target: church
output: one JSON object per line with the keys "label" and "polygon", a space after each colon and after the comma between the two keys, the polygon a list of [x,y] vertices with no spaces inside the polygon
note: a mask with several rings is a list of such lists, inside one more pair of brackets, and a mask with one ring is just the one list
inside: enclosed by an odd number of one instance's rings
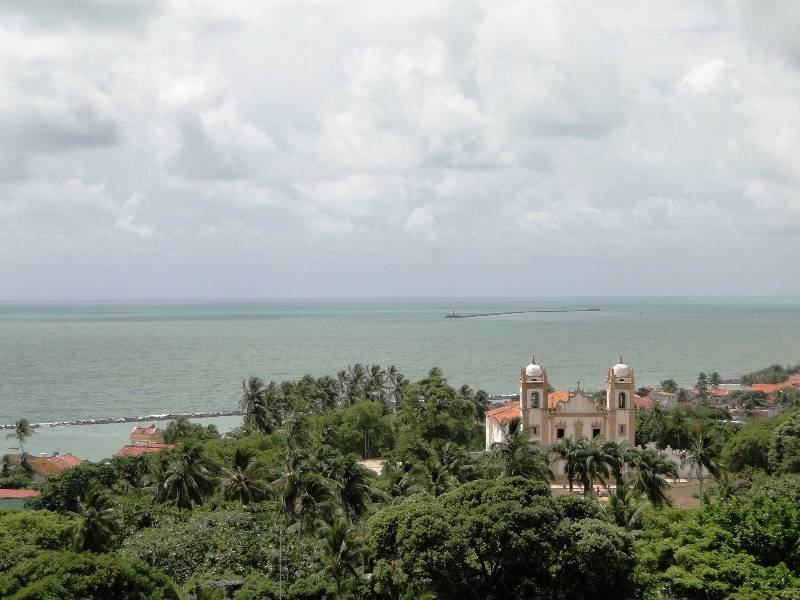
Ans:
{"label": "church", "polygon": [[606,394],[604,400],[596,400],[581,389],[550,391],[546,369],[535,361],[535,357],[520,372],[518,401],[514,401],[486,412],[486,445],[487,451],[494,444],[504,442],[508,423],[516,417],[521,417],[522,425],[531,440],[543,446],[555,444],[565,438],[578,439],[582,437],[590,439],[598,436],[618,442],[627,440],[631,445],[635,445],[635,433],[636,391],[633,369],[620,359],[618,363],[608,368],[606,379]]}

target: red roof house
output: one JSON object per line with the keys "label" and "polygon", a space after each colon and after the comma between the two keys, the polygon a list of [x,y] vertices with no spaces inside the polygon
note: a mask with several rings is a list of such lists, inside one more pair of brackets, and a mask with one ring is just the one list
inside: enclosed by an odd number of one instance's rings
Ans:
{"label": "red roof house", "polygon": [[30,498],[39,496],[40,492],[35,490],[21,489],[0,489],[0,500],[17,500]]}
{"label": "red roof house", "polygon": [[83,461],[79,458],[69,453],[64,454],[54,454],[51,456],[40,456],[30,457],[28,461],[39,476],[46,477],[59,473],[65,469],[80,465]]}
{"label": "red roof house", "polygon": [[780,390],[788,387],[792,387],[790,380],[782,383],[776,384],[754,384],[750,387],[754,391],[761,391],[767,394],[772,394]]}
{"label": "red roof house", "polygon": [[121,457],[138,456],[144,454],[158,452],[167,449],[175,448],[175,444],[152,443],[149,445],[126,445],[115,454],[116,457]]}

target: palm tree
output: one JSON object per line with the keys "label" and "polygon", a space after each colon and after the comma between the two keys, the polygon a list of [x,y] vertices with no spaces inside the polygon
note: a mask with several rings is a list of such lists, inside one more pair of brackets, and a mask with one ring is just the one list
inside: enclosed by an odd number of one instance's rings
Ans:
{"label": "palm tree", "polygon": [[248,505],[251,501],[264,497],[266,490],[266,483],[263,478],[263,467],[256,458],[253,451],[237,448],[234,454],[233,468],[223,468],[223,478],[221,482],[221,492],[225,499],[237,499],[244,505]]}
{"label": "palm tree", "polygon": [[699,492],[701,499],[703,496],[703,489],[704,469],[715,478],[719,472],[716,461],[719,455],[719,448],[716,439],[712,436],[708,435],[702,428],[697,428],[693,434],[692,441],[686,456],[682,461],[682,466],[689,465],[691,473],[692,469],[697,476],[699,484]]}
{"label": "palm tree", "polygon": [[612,518],[617,525],[629,530],[639,528],[641,523],[641,517],[644,507],[640,493],[625,481],[617,482],[616,489],[609,491],[608,501],[603,504],[603,508]]}
{"label": "palm tree", "polygon": [[336,382],[337,380],[337,394],[338,398],[337,403],[340,408],[345,407],[348,403],[349,376],[346,370],[341,370],[337,372]]}
{"label": "palm tree", "polygon": [[474,402],[476,418],[479,422],[485,422],[485,413],[490,404],[489,395],[485,390],[480,389],[475,393],[473,401]]}
{"label": "palm tree", "polygon": [[170,422],[164,432],[164,441],[167,443],[174,443],[183,438],[189,437],[193,431],[192,423],[184,416],[178,416],[175,420]]}
{"label": "palm tree", "polygon": [[658,453],[651,449],[646,449],[637,454],[632,472],[631,487],[638,493],[644,495],[652,505],[658,507],[672,504],[667,494],[669,485],[665,478],[669,477],[675,480],[678,475],[677,465],[667,460],[663,453]]}
{"label": "palm tree", "polygon": [[119,529],[120,523],[117,517],[115,507],[110,501],[103,490],[95,490],[89,492],[84,502],[78,499],[76,511],[68,511],[74,521],[71,528],[73,548],[76,552],[86,551],[97,552],[104,552],[111,543],[113,536]]}
{"label": "palm tree", "polygon": [[34,433],[32,427],[27,419],[18,419],[15,423],[14,431],[7,435],[7,439],[11,438],[15,438],[19,444],[20,455],[25,454],[24,445],[24,441]]}
{"label": "palm tree", "polygon": [[356,566],[359,560],[360,548],[355,540],[351,529],[345,521],[335,520],[321,541],[324,571],[332,575],[336,583],[337,595],[341,594],[343,581],[346,576],[357,577]]}
{"label": "palm tree", "polygon": [[574,469],[576,480],[582,485],[584,496],[588,496],[592,488],[594,481],[597,480],[604,484],[609,474],[608,468],[609,458],[604,451],[602,446],[592,441],[581,438],[576,444],[577,448]]}
{"label": "palm tree", "polygon": [[380,495],[374,484],[375,477],[373,473],[358,463],[352,455],[337,457],[333,464],[328,477],[334,482],[339,499],[346,516],[351,522],[366,513],[369,500]]}
{"label": "palm tree", "polygon": [[239,405],[240,409],[244,414],[244,423],[256,431],[264,433],[271,433],[274,419],[268,408],[266,398],[266,388],[262,379],[254,376],[242,381],[242,395]]}
{"label": "palm tree", "polygon": [[28,477],[34,475],[34,469],[29,460],[29,456],[26,452],[16,456],[8,454],[3,455],[0,461],[0,477],[9,477],[15,475],[22,475]]}
{"label": "palm tree", "polygon": [[11,460],[11,455],[5,453],[0,460],[0,478],[6,478],[11,476],[14,472],[16,464]]}
{"label": "palm tree", "polygon": [[193,444],[186,447],[179,453],[170,455],[159,478],[156,498],[163,502],[172,502],[180,508],[190,509],[196,505],[202,504],[204,496],[214,489],[214,478],[208,469],[207,462],[201,446],[197,444]]}
{"label": "palm tree", "polygon": [[538,450],[534,443],[530,441],[522,428],[521,418],[517,417],[509,422],[506,429],[506,441],[495,444],[493,448],[503,463],[504,467],[503,472],[504,476],[514,476],[518,475],[545,481],[552,479],[552,475],[546,455]]}
{"label": "palm tree", "polygon": [[347,378],[347,404],[352,405],[365,397],[366,371],[362,364],[356,362],[352,367],[348,367]]}
{"label": "palm tree", "polygon": [[424,462],[415,463],[408,475],[408,492],[423,491],[438,496],[452,489],[458,485],[458,481],[456,477],[451,474],[447,468],[434,458],[430,458]]}
{"label": "palm tree", "polygon": [[473,478],[474,474],[475,468],[463,451],[458,446],[451,442],[447,442],[434,448],[434,458],[452,475],[461,483],[465,482]]}
{"label": "palm tree", "polygon": [[669,419],[669,425],[675,433],[677,442],[676,449],[683,449],[683,444],[681,438],[681,433],[686,429],[685,419],[680,409],[676,407],[672,412]]}
{"label": "palm tree", "polygon": [[366,369],[364,388],[365,397],[370,400],[386,403],[388,398],[387,393],[387,374],[380,365],[371,365]]}
{"label": "palm tree", "polygon": [[570,437],[565,437],[559,442],[551,447],[551,452],[564,462],[563,471],[568,481],[570,494],[572,492],[576,475],[576,464],[579,457],[578,453],[579,449],[575,442]]}
{"label": "palm tree", "polygon": [[394,365],[390,365],[387,370],[387,375],[390,403],[393,405],[395,412],[400,405],[404,389],[409,383],[408,379],[400,373]]}
{"label": "palm tree", "polygon": [[331,491],[329,481],[320,474],[312,470],[308,462],[304,456],[298,453],[292,453],[287,459],[287,463],[284,474],[272,484],[278,489],[280,501],[280,512],[298,524],[298,534],[302,535],[322,517],[330,514],[330,507]]}
{"label": "palm tree", "polygon": [[717,486],[715,492],[717,501],[721,502],[729,500],[739,495],[749,487],[746,482],[738,479],[726,469],[722,469],[716,478]]}
{"label": "palm tree", "polygon": [[614,441],[611,440],[603,442],[601,448],[606,457],[606,461],[611,473],[614,478],[617,485],[621,483],[623,479],[623,470],[627,467],[632,467],[636,462],[638,455],[638,450],[630,446],[627,440],[618,443]]}

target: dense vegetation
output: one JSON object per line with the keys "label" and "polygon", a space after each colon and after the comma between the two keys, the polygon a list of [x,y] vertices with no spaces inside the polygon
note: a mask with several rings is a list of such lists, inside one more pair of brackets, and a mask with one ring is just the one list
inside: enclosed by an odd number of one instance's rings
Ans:
{"label": "dense vegetation", "polygon": [[[310,378],[277,384],[250,377],[242,386],[243,427],[230,437],[181,419],[168,424],[166,436],[178,446],[173,450],[68,469],[38,485],[41,495],[29,502],[29,510],[0,512],[0,598],[216,598],[257,599],[564,598],[796,598],[800,592],[800,509],[800,411],[736,427],[719,408],[688,406],[640,415],[636,442],[684,449],[684,466],[709,475],[697,510],[672,508],[666,479],[676,475],[676,466],[655,449],[643,450],[598,439],[564,440],[550,449],[531,445],[517,420],[509,423],[507,441],[485,453],[481,422],[489,400],[484,392],[452,387],[437,368],[420,381],[410,382],[395,370],[355,366],[332,377]],[[572,494],[552,495],[548,456],[556,456]],[[357,460],[378,457],[387,460],[380,476],[363,467]],[[597,498],[596,483],[617,483],[607,498]],[[7,477],[20,477],[18,461],[9,461]]]}
{"label": "dense vegetation", "polygon": [[770,366],[751,373],[747,374],[742,377],[742,382],[749,385],[758,383],[775,384],[781,383],[785,381],[792,375],[800,373],[800,363],[793,366],[789,365],[784,366],[779,364],[774,364]]}

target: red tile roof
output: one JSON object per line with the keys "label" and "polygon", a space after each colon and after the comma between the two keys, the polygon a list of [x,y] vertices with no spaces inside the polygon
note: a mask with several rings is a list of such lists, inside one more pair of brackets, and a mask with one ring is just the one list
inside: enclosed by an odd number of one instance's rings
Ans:
{"label": "red tile roof", "polygon": [[35,490],[19,489],[0,489],[0,500],[11,499],[23,499],[40,496],[40,492]]}
{"label": "red tile roof", "polygon": [[[707,388],[707,394],[711,396],[718,397],[726,397],[730,394],[730,390],[722,388]],[[693,396],[697,397],[700,393],[696,388],[692,390]]]}
{"label": "red tile roof", "polygon": [[782,383],[776,384],[753,384],[750,388],[754,391],[761,391],[770,394],[787,387],[791,387],[791,380]]}
{"label": "red tile roof", "polygon": [[569,399],[569,391],[565,390],[557,390],[548,394],[548,407],[551,409],[555,408],[559,402],[565,401]]}
{"label": "red tile roof", "polygon": [[47,476],[59,473],[67,468],[74,467],[79,465],[83,462],[80,458],[68,453],[66,454],[57,454],[50,456],[39,456],[29,458],[29,461],[38,474],[43,476]]}
{"label": "red tile roof", "polygon": [[138,456],[142,454],[156,452],[166,449],[174,448],[176,445],[170,444],[153,443],[152,445],[144,446],[126,445],[114,455],[117,457]]}
{"label": "red tile roof", "polygon": [[518,401],[510,401],[504,405],[490,410],[486,411],[486,415],[495,419],[499,423],[506,423],[521,415],[520,405]]}
{"label": "red tile roof", "polygon": [[635,395],[633,396],[634,404],[635,408],[652,408],[653,404],[652,400],[648,397]]}

